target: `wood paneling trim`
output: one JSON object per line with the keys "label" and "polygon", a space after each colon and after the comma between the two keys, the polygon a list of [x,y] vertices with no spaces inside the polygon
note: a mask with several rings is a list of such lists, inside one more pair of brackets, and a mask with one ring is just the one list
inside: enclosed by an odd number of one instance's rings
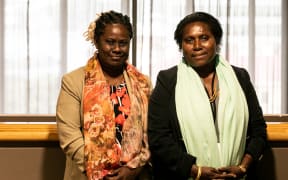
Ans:
{"label": "wood paneling trim", "polygon": [[[56,124],[0,124],[0,141],[58,141],[57,127]],[[288,123],[268,123],[267,125],[267,129],[268,137],[269,141],[288,141]]]}
{"label": "wood paneling trim", "polygon": [[56,124],[0,124],[0,141],[58,141],[57,127]]}
{"label": "wood paneling trim", "polygon": [[270,123],[272,124],[267,124],[267,128],[268,140],[271,141],[288,141],[288,123],[275,123],[277,124]]}

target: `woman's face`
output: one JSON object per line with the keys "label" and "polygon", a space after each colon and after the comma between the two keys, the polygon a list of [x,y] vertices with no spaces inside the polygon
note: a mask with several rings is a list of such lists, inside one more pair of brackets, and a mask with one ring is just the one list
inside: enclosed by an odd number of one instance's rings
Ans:
{"label": "woman's face", "polygon": [[216,41],[212,33],[209,29],[209,27],[206,23],[200,22],[195,22],[188,24],[183,29],[182,46],[183,54],[185,61],[193,67],[201,67],[206,65],[212,61],[216,54],[217,46]]}
{"label": "woman's face", "polygon": [[129,54],[130,39],[128,30],[127,29],[124,25],[120,24],[109,24],[105,27],[103,35],[101,35],[96,43],[96,47],[98,50],[98,57],[101,64],[104,68],[108,68],[111,70],[115,69],[123,68],[123,65],[128,58]]}

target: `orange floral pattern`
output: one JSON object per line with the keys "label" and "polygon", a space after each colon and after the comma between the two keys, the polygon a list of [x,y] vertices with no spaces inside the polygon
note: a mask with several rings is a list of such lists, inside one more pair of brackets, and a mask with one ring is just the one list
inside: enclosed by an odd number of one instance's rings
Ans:
{"label": "orange floral pattern", "polygon": [[[83,93],[84,130],[83,128],[85,146],[84,151],[86,171],[88,179],[91,180],[101,179],[123,163],[132,168],[138,167],[144,165],[150,157],[147,137],[146,133],[147,127],[147,113],[148,99],[151,92],[151,86],[148,78],[136,70],[132,65],[127,64],[125,81],[128,82],[131,87],[128,94],[126,86],[117,89],[115,92],[111,93],[111,88],[107,83],[102,71],[101,67],[96,57],[94,55],[87,63],[85,71],[85,83]],[[119,141],[116,137],[117,124],[121,125],[121,138]],[[115,104],[119,113],[115,115],[114,108]],[[119,96],[122,99],[119,101]]]}

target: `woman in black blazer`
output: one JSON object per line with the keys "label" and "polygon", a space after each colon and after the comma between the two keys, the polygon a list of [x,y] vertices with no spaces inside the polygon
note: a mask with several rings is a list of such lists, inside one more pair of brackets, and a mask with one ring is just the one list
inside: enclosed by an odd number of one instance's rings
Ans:
{"label": "woman in black blazer", "polygon": [[252,168],[262,154],[267,144],[266,124],[253,86],[250,80],[249,75],[245,69],[230,65],[224,58],[219,55],[219,48],[223,32],[220,23],[212,15],[202,12],[196,12],[185,17],[178,25],[174,35],[176,41],[183,53],[183,59],[178,65],[166,70],[160,71],[158,75],[156,85],[150,98],[148,113],[148,135],[154,176],[156,180],[169,179],[243,179],[256,173]]}

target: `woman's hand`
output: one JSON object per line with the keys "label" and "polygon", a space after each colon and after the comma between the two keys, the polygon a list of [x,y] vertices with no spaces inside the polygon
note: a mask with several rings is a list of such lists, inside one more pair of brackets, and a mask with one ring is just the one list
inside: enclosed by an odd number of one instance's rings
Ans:
{"label": "woman's hand", "polygon": [[236,175],[232,173],[229,173],[221,171],[218,169],[210,167],[201,167],[202,171],[200,178],[201,180],[204,179],[202,180],[209,179],[220,179],[218,180],[225,179],[236,178]]}
{"label": "woman's hand", "polygon": [[235,178],[233,179],[236,179],[244,177],[246,174],[247,169],[253,161],[253,157],[249,154],[244,154],[243,158],[242,159],[241,164],[238,166],[231,166],[218,168],[218,172],[219,170],[221,173],[232,174],[230,175],[235,175]]}
{"label": "woman's hand", "polygon": [[204,166],[202,167],[194,165],[192,167],[192,177],[196,178],[198,174],[198,168],[201,168],[201,173],[200,180],[217,180],[232,179],[236,178],[236,175],[232,173],[228,173],[225,171],[221,171],[218,169],[211,167],[206,167]]}
{"label": "woman's hand", "polygon": [[246,170],[244,171],[241,167],[237,166],[230,166],[228,167],[224,167],[218,168],[218,171],[221,171],[219,172],[229,174],[233,175],[232,174],[236,176],[233,178],[241,178],[245,176],[246,174]]}
{"label": "woman's hand", "polygon": [[136,179],[136,178],[139,174],[141,171],[142,167],[134,168],[133,169],[126,166],[123,166],[115,170],[110,174],[105,176],[104,179],[105,180],[132,180]]}

